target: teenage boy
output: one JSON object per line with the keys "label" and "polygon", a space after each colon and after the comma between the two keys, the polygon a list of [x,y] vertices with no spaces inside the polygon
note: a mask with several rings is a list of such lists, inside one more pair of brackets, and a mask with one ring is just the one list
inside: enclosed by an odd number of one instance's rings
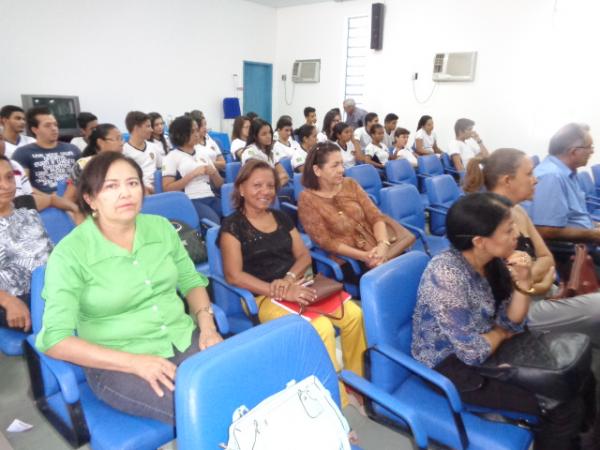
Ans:
{"label": "teenage boy", "polygon": [[364,117],[365,122],[365,126],[362,126],[354,130],[354,137],[360,144],[361,149],[364,151],[371,142],[372,141],[369,133],[371,126],[379,122],[378,115],[373,112],[368,112]]}
{"label": "teenage boy", "polygon": [[4,140],[5,152],[6,157],[11,158],[17,148],[36,142],[35,139],[24,134],[26,123],[25,113],[23,109],[17,106],[11,105],[5,105],[0,110],[0,123],[3,128],[2,136]]}
{"label": "teenage boy", "polygon": [[126,127],[130,135],[128,142],[123,145],[123,154],[135,160],[142,170],[143,174],[143,180],[146,192],[150,194],[154,192],[154,175],[156,170],[162,167],[162,163],[160,159],[160,152],[157,145],[149,141],[152,134],[151,122],[149,116],[145,113],[138,111],[132,111],[127,114],[125,121]]}
{"label": "teenage boy", "polygon": [[397,123],[399,118],[395,113],[390,113],[385,116],[384,121],[384,142],[388,149],[392,148],[394,145],[394,133],[397,127]]}
{"label": "teenage boy", "polygon": [[455,126],[455,133],[456,139],[451,141],[448,146],[448,152],[457,171],[461,172],[465,170],[470,159],[479,155],[487,157],[489,153],[482,140],[474,129],[475,122],[466,118],[461,118],[456,121]]}
{"label": "teenage boy", "polygon": [[77,120],[81,135],[72,139],[70,143],[76,146],[83,152],[87,146],[89,142],[89,138],[91,134],[98,125],[98,118],[94,114],[87,112],[82,112],[77,116]]}
{"label": "teenage boy", "polygon": [[308,106],[304,108],[305,125],[306,124],[307,125],[316,126],[317,120],[316,109],[313,107]]}

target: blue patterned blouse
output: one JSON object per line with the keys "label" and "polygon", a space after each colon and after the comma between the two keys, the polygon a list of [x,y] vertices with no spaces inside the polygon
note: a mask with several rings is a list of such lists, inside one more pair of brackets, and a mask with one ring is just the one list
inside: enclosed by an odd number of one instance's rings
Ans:
{"label": "blue patterned blouse", "polygon": [[414,357],[428,366],[433,367],[450,355],[455,354],[463,362],[470,365],[476,365],[481,363],[491,355],[491,348],[487,340],[481,335],[490,331],[495,324],[516,333],[523,331],[524,322],[519,324],[513,322],[507,317],[506,310],[510,299],[503,300],[497,312],[491,288],[487,280],[478,274],[458,250],[451,249],[434,257],[427,266],[420,283],[417,302],[413,317],[413,330],[412,353]]}

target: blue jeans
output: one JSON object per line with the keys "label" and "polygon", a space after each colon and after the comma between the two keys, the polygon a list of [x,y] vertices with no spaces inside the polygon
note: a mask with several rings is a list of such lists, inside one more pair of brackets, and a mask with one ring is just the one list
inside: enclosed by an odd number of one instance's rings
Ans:
{"label": "blue jeans", "polygon": [[200,220],[205,219],[211,220],[213,222],[220,224],[222,213],[220,199],[215,196],[209,197],[194,199],[191,200],[196,210],[198,216]]}

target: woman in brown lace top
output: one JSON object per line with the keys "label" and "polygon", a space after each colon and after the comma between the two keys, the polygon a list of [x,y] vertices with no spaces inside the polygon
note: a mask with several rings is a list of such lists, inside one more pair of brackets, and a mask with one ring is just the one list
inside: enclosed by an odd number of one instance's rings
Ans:
{"label": "woman in brown lace top", "polygon": [[344,177],[343,159],[338,146],[329,142],[318,144],[308,155],[302,180],[305,190],[301,193],[298,204],[298,214],[304,228],[314,242],[330,254],[350,257],[362,263],[369,269],[381,264],[394,255],[390,255],[390,240],[400,239],[404,251],[414,243],[415,237],[406,230],[399,236],[389,236],[387,222],[392,220],[380,212],[360,186],[353,179]]}

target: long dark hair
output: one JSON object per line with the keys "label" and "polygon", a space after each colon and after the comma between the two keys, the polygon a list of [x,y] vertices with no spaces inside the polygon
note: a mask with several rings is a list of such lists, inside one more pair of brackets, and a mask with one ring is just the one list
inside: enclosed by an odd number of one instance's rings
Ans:
{"label": "long dark hair", "polygon": [[331,125],[337,115],[341,118],[340,112],[335,109],[331,109],[333,110],[328,111],[325,116],[323,120],[322,132],[326,135],[328,139],[333,141],[332,137],[333,131],[331,128]]}
{"label": "long dark hair", "polygon": [[246,121],[250,122],[250,119],[246,116],[237,116],[234,120],[231,138],[231,142],[232,141],[236,139],[241,139],[241,131]]}
{"label": "long dark hair", "polygon": [[[446,219],[446,226],[447,236],[453,247],[460,251],[465,251],[473,248],[473,238],[477,236],[490,237],[502,222],[509,218],[513,204],[509,199],[498,194],[486,192],[469,194],[461,198],[452,205],[448,212]],[[485,276],[491,287],[497,308],[500,302],[508,298],[512,292],[512,283],[510,273],[501,258],[494,258],[485,265]]]}
{"label": "long dark hair", "polygon": [[[155,121],[159,119],[163,120],[163,124],[165,122],[164,121],[162,117],[159,113],[155,112],[150,112],[148,115],[150,119],[151,127],[154,128]],[[164,134],[164,130],[163,132],[158,140],[162,145],[164,150],[165,154],[167,154],[169,150]],[[151,142],[155,142],[155,139],[153,133],[150,139]]]}
{"label": "long dark hair", "polygon": [[419,119],[417,127],[417,131],[424,127],[424,125],[428,122],[426,121],[432,120],[432,117],[428,115],[424,115]]}
{"label": "long dark hair", "polygon": [[327,163],[330,154],[334,152],[341,152],[340,147],[336,144],[330,141],[322,143],[318,143],[309,151],[305,161],[303,173],[301,181],[303,186],[309,189],[318,190],[320,189],[319,179],[314,170],[314,164],[321,168]]}
{"label": "long dark hair", "polygon": [[99,151],[98,144],[98,139],[106,139],[110,131],[117,128],[115,125],[109,123],[105,123],[97,126],[92,132],[89,137],[88,144],[85,148],[82,153],[82,157],[88,157],[97,155]]}
{"label": "long dark hair", "polygon": [[271,159],[271,155],[273,146],[273,140],[270,145],[264,148],[260,147],[258,143],[258,135],[260,131],[264,126],[268,127],[272,137],[273,135],[273,131],[270,123],[260,118],[255,118],[251,123],[249,134],[247,142],[247,147],[253,144],[262,151]]}

